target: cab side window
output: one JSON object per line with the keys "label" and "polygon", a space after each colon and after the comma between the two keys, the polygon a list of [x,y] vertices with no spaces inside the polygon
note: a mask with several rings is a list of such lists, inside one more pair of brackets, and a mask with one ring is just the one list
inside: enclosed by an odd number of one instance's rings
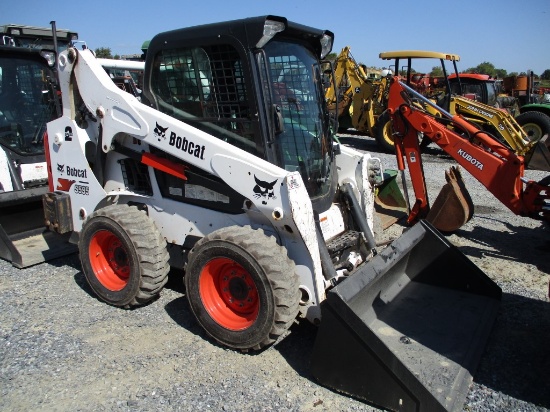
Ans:
{"label": "cab side window", "polygon": [[237,51],[230,45],[213,45],[206,47],[198,47],[166,49],[156,55],[151,80],[152,91],[156,98],[159,110],[181,120],[253,154],[260,154],[255,139],[255,122],[251,105],[253,100],[249,95],[244,78],[242,61]]}

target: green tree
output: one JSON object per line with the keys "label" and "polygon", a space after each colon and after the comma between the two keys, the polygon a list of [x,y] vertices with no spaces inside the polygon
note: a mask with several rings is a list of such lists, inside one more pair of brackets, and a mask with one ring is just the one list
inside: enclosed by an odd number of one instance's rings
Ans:
{"label": "green tree", "polygon": [[[407,70],[405,69],[401,69],[403,70],[399,70],[399,75],[402,76],[406,76],[407,74]],[[411,73],[412,74],[417,73],[415,69],[413,68],[412,67],[410,71]]]}
{"label": "green tree", "polygon": [[431,71],[430,74],[431,77],[442,77],[443,75],[443,70],[441,66],[434,66]]}
{"label": "green tree", "polygon": [[543,80],[550,80],[550,69],[546,69],[541,75],[540,78]]}
{"label": "green tree", "polygon": [[486,62],[484,62],[478,65],[478,66],[467,69],[466,72],[468,73],[487,74],[491,76],[494,76],[495,72],[495,67],[492,63]]}
{"label": "green tree", "polygon": [[507,71],[504,69],[495,69],[495,73],[494,77],[502,79],[503,78],[507,76]]}
{"label": "green tree", "polygon": [[112,59],[113,57],[111,51],[111,49],[107,47],[102,47],[95,49],[95,54],[97,58],[107,58]]}
{"label": "green tree", "polygon": [[486,74],[492,77],[502,78],[507,76],[507,71],[504,69],[497,69],[492,63],[488,62],[483,62],[477,66],[467,69],[464,73],[469,73]]}
{"label": "green tree", "polygon": [[329,60],[333,62],[336,61],[336,60],[338,56],[336,53],[332,52],[332,53],[327,54],[324,60]]}

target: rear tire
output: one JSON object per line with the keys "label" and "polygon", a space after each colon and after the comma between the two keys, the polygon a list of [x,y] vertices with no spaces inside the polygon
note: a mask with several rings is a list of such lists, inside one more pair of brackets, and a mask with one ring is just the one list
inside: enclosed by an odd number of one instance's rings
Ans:
{"label": "rear tire", "polygon": [[249,227],[232,226],[218,230],[206,236],[197,243],[190,252],[184,280],[189,304],[198,322],[208,334],[225,346],[243,350],[258,350],[273,343],[288,330],[297,316],[300,297],[299,282],[294,263],[288,257],[285,249],[277,244],[274,238],[266,236],[263,232]]}
{"label": "rear tire", "polygon": [[386,112],[378,117],[374,129],[374,136],[376,141],[383,152],[388,153],[395,153],[395,146],[393,134],[393,130],[390,115]]}
{"label": "rear tire", "polygon": [[165,241],[151,219],[137,208],[124,205],[112,205],[96,211],[89,217],[82,230],[79,241],[80,258],[84,274],[89,285],[100,299],[111,305],[127,308],[144,304],[157,297],[166,283],[169,270],[169,257]]}
{"label": "rear tire", "polygon": [[525,132],[528,135],[529,141],[539,140],[545,135],[550,133],[550,117],[542,112],[534,111],[528,111],[519,115],[515,119]]}

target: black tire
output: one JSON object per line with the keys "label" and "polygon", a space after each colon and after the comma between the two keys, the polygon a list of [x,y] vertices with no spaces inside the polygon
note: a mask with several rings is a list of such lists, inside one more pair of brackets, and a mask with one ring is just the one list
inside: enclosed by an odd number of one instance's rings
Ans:
{"label": "black tire", "polygon": [[94,212],[85,223],[79,239],[80,261],[88,284],[100,299],[111,305],[126,308],[144,304],[157,297],[168,280],[169,264],[169,256],[165,241],[151,219],[143,212],[132,206],[122,205],[111,205]]}
{"label": "black tire", "polygon": [[249,226],[232,226],[215,231],[197,242],[189,254],[184,281],[190,307],[198,322],[208,334],[223,345],[240,350],[258,350],[272,344],[288,330],[297,316],[300,298],[299,283],[294,262],[287,257],[286,249],[278,245],[273,237],[266,236],[263,231],[253,229]]}
{"label": "black tire", "polygon": [[395,153],[395,148],[393,134],[393,130],[390,115],[386,112],[377,118],[376,123],[374,129],[374,137],[378,145],[383,152],[388,153]]}
{"label": "black tire", "polygon": [[542,112],[534,111],[528,111],[523,113],[516,117],[517,122],[527,134],[530,141],[536,140],[540,140],[544,135],[550,134],[550,117]]}

